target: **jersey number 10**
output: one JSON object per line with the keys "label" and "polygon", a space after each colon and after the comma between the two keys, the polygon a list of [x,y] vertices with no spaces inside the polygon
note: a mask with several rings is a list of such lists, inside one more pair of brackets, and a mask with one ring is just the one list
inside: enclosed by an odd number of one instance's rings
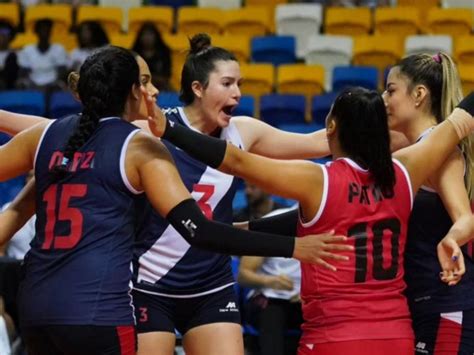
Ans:
{"label": "jersey number 10", "polygon": [[[398,270],[399,246],[400,222],[397,218],[381,220],[373,224],[370,232],[368,229],[368,223],[360,223],[353,226],[348,230],[348,236],[355,238],[355,251],[356,255],[355,266],[356,267],[355,278],[355,283],[361,283],[366,281],[368,264],[368,233],[373,234],[373,246],[372,250],[373,264],[373,268],[372,272],[374,280],[390,280],[396,277]],[[390,239],[391,243],[391,262],[389,267],[385,269],[383,259],[383,234],[385,230],[391,233]]]}

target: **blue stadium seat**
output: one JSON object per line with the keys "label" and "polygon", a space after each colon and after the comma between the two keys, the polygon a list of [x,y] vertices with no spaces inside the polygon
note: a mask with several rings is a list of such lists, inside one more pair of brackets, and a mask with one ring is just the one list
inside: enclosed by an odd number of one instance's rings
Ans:
{"label": "blue stadium seat", "polygon": [[244,188],[237,190],[233,200],[233,210],[235,211],[239,210],[243,208],[247,205],[247,202]]}
{"label": "blue stadium seat", "polygon": [[183,106],[183,104],[179,99],[179,94],[176,92],[170,91],[168,92],[160,92],[158,95],[157,99],[158,105],[162,108],[167,108],[172,107]]}
{"label": "blue stadium seat", "polygon": [[255,100],[253,96],[247,95],[243,95],[240,100],[239,105],[235,108],[233,112],[233,116],[247,116],[254,117],[255,115]]}
{"label": "blue stadium seat", "polygon": [[251,57],[254,62],[267,63],[271,63],[276,66],[281,64],[290,63],[296,63],[296,39],[292,36],[265,36],[263,37],[253,37],[251,43]]}
{"label": "blue stadium seat", "polygon": [[183,6],[194,6],[194,0],[151,0],[149,1],[150,5],[166,6],[170,6],[176,8]]}
{"label": "blue stadium seat", "polygon": [[337,96],[338,92],[332,92],[326,94],[313,96],[312,103],[312,118],[314,123],[321,125],[325,127],[325,121],[326,117],[330,110],[332,104]]}
{"label": "blue stadium seat", "polygon": [[333,75],[332,87],[334,91],[339,91],[343,89],[348,86],[361,86],[373,90],[377,90],[378,80],[378,72],[377,68],[373,67],[351,66],[339,66],[334,68]]}
{"label": "blue stadium seat", "polygon": [[50,102],[50,116],[53,118],[61,118],[72,114],[76,114],[82,111],[82,106],[80,102],[76,100],[70,92],[66,91],[59,91],[55,92],[51,95]]}
{"label": "blue stadium seat", "polygon": [[306,101],[304,95],[276,94],[269,94],[261,96],[260,107],[260,116],[262,120],[276,127],[282,124],[289,123],[305,123],[305,109]]}
{"label": "blue stadium seat", "polygon": [[311,133],[324,128],[326,127],[322,124],[313,122],[314,123],[287,123],[281,124],[277,127],[282,130],[297,133]]}
{"label": "blue stadium seat", "polygon": [[4,182],[0,183],[0,208],[6,203],[12,201],[21,190],[25,183],[25,176],[20,176],[15,178],[14,178]]}
{"label": "blue stadium seat", "polygon": [[2,109],[18,113],[34,115],[41,116],[45,116],[45,99],[44,94],[38,91],[6,91],[4,92],[0,92],[0,109]]}

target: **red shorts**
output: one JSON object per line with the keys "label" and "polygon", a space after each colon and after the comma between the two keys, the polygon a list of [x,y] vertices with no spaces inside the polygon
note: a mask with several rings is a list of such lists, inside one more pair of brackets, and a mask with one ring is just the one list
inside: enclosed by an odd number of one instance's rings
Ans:
{"label": "red shorts", "polygon": [[379,340],[359,340],[327,343],[315,344],[306,344],[302,342],[299,344],[298,355],[379,355],[414,355],[414,341],[411,339],[381,339]]}

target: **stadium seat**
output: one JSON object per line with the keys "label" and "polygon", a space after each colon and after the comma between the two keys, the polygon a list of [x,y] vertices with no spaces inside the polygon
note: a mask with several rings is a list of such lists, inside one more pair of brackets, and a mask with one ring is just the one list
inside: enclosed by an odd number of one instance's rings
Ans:
{"label": "stadium seat", "polygon": [[57,4],[53,5],[43,4],[38,5],[34,5],[26,7],[25,18],[25,28],[26,32],[34,32],[34,26],[37,21],[43,19],[50,19],[53,23],[52,35],[55,35],[68,33],[72,23],[72,9],[71,5],[65,4]]}
{"label": "stadium seat", "polygon": [[332,71],[335,66],[339,66],[350,65],[353,51],[353,41],[352,37],[346,36],[324,35],[313,35],[308,39],[306,51],[304,55],[306,65],[317,64],[323,65],[326,71],[326,91],[330,91],[332,83]]}
{"label": "stadium seat", "polygon": [[60,118],[69,115],[78,113],[82,111],[82,106],[80,102],[74,98],[74,96],[68,91],[58,91],[60,92],[55,92],[51,95],[50,102],[50,114],[51,118]]}
{"label": "stadium seat", "polygon": [[179,94],[176,92],[160,92],[157,98],[157,102],[160,108],[172,108],[180,106],[183,106],[183,104],[179,99]]}
{"label": "stadium seat", "polygon": [[420,10],[416,7],[410,7],[378,7],[375,9],[374,28],[375,34],[389,35],[393,35],[395,34],[399,36],[405,37],[409,35],[414,35],[418,34],[420,25]]}
{"label": "stadium seat", "polygon": [[[232,206],[234,211],[244,208],[247,204],[247,202],[244,189],[237,189],[234,197]],[[234,287],[236,288],[236,291],[238,291],[238,284],[236,283]],[[236,272],[237,272],[235,275],[236,277],[238,273],[238,269],[237,267]],[[234,259],[234,257],[231,258]],[[234,265],[233,268],[234,270]]]}
{"label": "stadium seat", "polygon": [[239,104],[234,110],[232,114],[234,116],[245,116],[254,117],[255,115],[255,99],[253,96],[249,95],[243,95],[240,99]]}
{"label": "stadium seat", "polygon": [[0,3],[0,20],[10,23],[13,27],[17,27],[20,21],[20,13],[19,6],[18,4],[10,3]]}
{"label": "stadium seat", "polygon": [[79,6],[77,14],[77,25],[78,25],[85,21],[97,21],[102,25],[108,36],[110,36],[113,34],[121,32],[123,20],[123,13],[121,7],[110,7],[88,6]]}
{"label": "stadium seat", "polygon": [[222,20],[224,14],[222,10],[215,8],[200,8],[192,6],[183,6],[178,9],[177,20],[177,29],[179,34],[183,34],[191,36],[197,33],[219,34],[221,30]]}
{"label": "stadium seat", "polygon": [[322,24],[322,6],[319,4],[303,4],[293,3],[291,4],[281,4],[276,7],[276,29],[278,35],[290,35],[296,38],[296,48],[297,57],[302,58],[306,50],[308,38],[312,35],[320,32],[320,28]]}
{"label": "stadium seat", "polygon": [[459,74],[460,76],[463,89],[464,95],[466,95],[473,91],[474,91],[474,65],[472,64],[468,64],[464,65],[460,65],[458,66]]}
{"label": "stadium seat", "polygon": [[45,99],[44,94],[38,91],[4,91],[0,93],[0,109],[2,109],[18,113],[34,115],[39,116],[45,116]]}
{"label": "stadium seat", "polygon": [[34,44],[38,43],[38,39],[35,34],[30,32],[25,32],[27,33],[17,33],[14,38],[12,42],[10,43],[10,47],[13,49],[18,50],[22,48],[27,45]]}
{"label": "stadium seat", "polygon": [[470,8],[474,7],[474,2],[471,0],[442,0],[441,2],[441,6],[444,8]]}
{"label": "stadium seat", "polygon": [[466,9],[449,9],[433,8],[428,11],[427,22],[428,32],[434,34],[447,34],[454,37],[462,35],[468,35],[471,33],[473,25],[473,12]]}
{"label": "stadium seat", "polygon": [[[395,35],[373,35],[371,36],[363,36],[355,37],[354,42],[354,51],[352,63],[353,65],[362,66],[372,66],[378,69],[379,73],[383,73],[386,68],[395,64],[400,60],[403,55],[404,51],[402,38]],[[384,78],[380,77],[379,80],[380,85],[382,86]]]}
{"label": "stadium seat", "polygon": [[15,199],[15,198],[24,186],[25,184],[25,176],[20,176],[13,179],[0,183],[0,207],[9,202]]}
{"label": "stadium seat", "polygon": [[115,33],[110,36],[109,37],[109,41],[111,45],[119,46],[124,48],[131,49],[133,46],[134,42],[136,38],[136,34],[132,33],[125,33],[127,34],[121,33]]}
{"label": "stadium seat", "polygon": [[421,9],[425,9],[425,10],[431,7],[435,7],[439,6],[439,0],[397,0],[397,6],[416,6],[420,8]]}
{"label": "stadium seat", "polygon": [[224,34],[243,35],[251,37],[256,36],[263,36],[271,31],[271,15],[269,11],[266,7],[249,7],[247,6],[239,9],[228,10],[224,12],[223,22],[222,26]]}
{"label": "stadium seat", "polygon": [[461,36],[456,38],[454,51],[456,60],[461,64],[474,64],[474,36]]}
{"label": "stadium seat", "polygon": [[311,118],[310,101],[312,96],[320,94],[324,91],[325,81],[324,74],[325,76],[325,68],[320,65],[290,64],[286,65],[282,65],[277,68],[277,92],[281,94],[303,94],[306,99],[306,105],[307,109],[306,114],[306,120],[310,122]]}
{"label": "stadium seat", "polygon": [[[272,64],[264,63],[257,64],[253,63],[251,64],[241,64],[241,75],[243,79],[241,86],[241,90],[242,94],[246,95],[250,95],[254,96],[256,100],[256,104],[258,105],[258,100],[261,95],[268,94],[272,92],[274,83],[274,68]],[[259,112],[258,110],[255,112]]]}
{"label": "stadium seat", "polygon": [[171,84],[177,91],[180,87],[181,74],[182,68],[185,62],[187,51],[189,48],[189,40],[187,36],[183,34],[164,34],[163,39],[170,49],[171,53],[171,60],[172,64],[171,69]]}
{"label": "stadium seat", "polygon": [[409,55],[419,53],[430,53],[434,54],[441,51],[445,52],[451,55],[453,50],[452,37],[448,35],[415,35],[411,36],[408,36],[405,41],[405,55]]}
{"label": "stadium seat", "polygon": [[328,7],[325,14],[324,31],[327,34],[347,35],[351,36],[364,35],[369,33],[371,29],[371,24],[372,22],[370,9],[365,7],[355,8]]}
{"label": "stadium seat", "polygon": [[296,63],[296,39],[292,36],[267,36],[265,37],[254,37],[251,41],[251,47],[252,59],[254,62],[267,63],[271,63],[276,66],[281,64],[290,63]]}
{"label": "stadium seat", "polygon": [[197,6],[202,7],[212,7],[224,9],[233,9],[240,8],[241,6],[242,1],[240,0],[198,0],[197,2]]}
{"label": "stadium seat", "polygon": [[245,63],[249,61],[250,55],[250,37],[243,35],[216,35],[212,37],[212,45],[215,46],[224,48],[232,52],[240,63]]}
{"label": "stadium seat", "polygon": [[343,89],[348,86],[361,86],[365,88],[373,90],[377,90],[378,84],[378,72],[377,68],[373,67],[359,66],[351,66],[347,67],[335,67],[333,73],[333,83],[332,87],[334,91],[339,91]]}
{"label": "stadium seat", "polygon": [[260,118],[264,121],[273,126],[277,127],[282,124],[289,123],[305,123],[305,118],[306,108],[305,97],[302,95],[278,94],[269,94],[261,96],[260,100]]}
{"label": "stadium seat", "polygon": [[142,26],[146,22],[152,22],[161,33],[171,33],[173,29],[174,11],[172,7],[168,6],[144,6],[142,7],[130,8],[128,16],[129,23],[128,28],[128,32],[136,35]]}
{"label": "stadium seat", "polygon": [[326,117],[329,112],[332,105],[338,93],[336,92],[332,92],[321,95],[317,95],[313,97],[311,107],[312,115],[314,124],[320,125],[325,127],[325,123]]}
{"label": "stadium seat", "polygon": [[150,4],[152,5],[165,6],[170,6],[175,8],[175,9],[179,8],[183,6],[190,6],[194,5],[194,0],[150,0]]}
{"label": "stadium seat", "polygon": [[310,123],[287,123],[279,125],[279,129],[290,132],[297,133],[307,134],[308,133],[312,133],[321,129],[325,128],[324,124],[316,123],[312,122]]}
{"label": "stadium seat", "polygon": [[123,18],[122,21],[122,29],[124,32],[128,32],[129,16],[129,10],[132,8],[136,8],[142,6],[142,0],[129,0],[125,1],[121,0],[98,0],[98,5],[104,7],[118,7],[122,9]]}

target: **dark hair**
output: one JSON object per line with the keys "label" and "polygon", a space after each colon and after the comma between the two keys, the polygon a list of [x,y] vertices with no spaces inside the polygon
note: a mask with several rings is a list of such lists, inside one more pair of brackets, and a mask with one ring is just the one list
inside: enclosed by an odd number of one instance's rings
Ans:
{"label": "dark hair", "polygon": [[101,47],[109,44],[109,40],[107,35],[100,23],[96,21],[84,21],[78,26],[77,31],[77,35],[78,43],[80,48],[84,48],[86,45],[83,40],[80,34],[84,27],[89,27],[91,34],[91,42],[94,48]]}
{"label": "dark hair", "polygon": [[12,40],[15,34],[15,30],[11,23],[7,21],[3,20],[0,20],[0,30],[6,31],[4,32],[7,33],[10,42]]}
{"label": "dark hair", "polygon": [[209,35],[200,33],[195,35],[189,39],[190,45],[190,50],[186,58],[182,71],[181,84],[180,99],[186,106],[193,102],[195,97],[192,88],[192,82],[197,81],[202,84],[205,89],[207,87],[209,80],[209,75],[215,68],[215,61],[238,61],[234,55],[234,54],[223,48],[211,46],[211,39]]}
{"label": "dark hair", "polygon": [[62,168],[64,170],[76,151],[83,146],[94,132],[98,125],[100,118],[114,116],[121,116],[124,111],[127,98],[134,84],[139,84],[139,70],[137,62],[133,55],[127,50],[119,47],[111,46],[100,49],[86,59],[80,70],[79,78],[77,82],[77,91],[83,106],[83,110],[79,123],[70,137],[64,150],[64,155],[65,159]]}
{"label": "dark hair", "polygon": [[336,120],[339,143],[342,149],[349,157],[368,170],[372,174],[375,184],[386,197],[392,196],[395,182],[395,175],[390,148],[390,140],[387,115],[383,99],[377,92],[358,87],[343,90],[336,99],[330,114]]}
{"label": "dark hair", "polygon": [[40,28],[43,26],[48,29],[49,32],[51,32],[53,25],[53,24],[52,20],[45,18],[46,19],[41,19],[35,22],[34,27],[34,32],[37,34]]}
{"label": "dark hair", "polygon": [[154,46],[155,50],[159,52],[160,55],[164,55],[169,56],[170,54],[170,49],[164,41],[160,33],[152,22],[145,22],[140,28],[137,34],[135,41],[133,45],[132,50],[137,53],[142,53],[143,50],[141,42],[141,38],[145,31],[151,31],[154,35],[155,39],[154,42]]}

